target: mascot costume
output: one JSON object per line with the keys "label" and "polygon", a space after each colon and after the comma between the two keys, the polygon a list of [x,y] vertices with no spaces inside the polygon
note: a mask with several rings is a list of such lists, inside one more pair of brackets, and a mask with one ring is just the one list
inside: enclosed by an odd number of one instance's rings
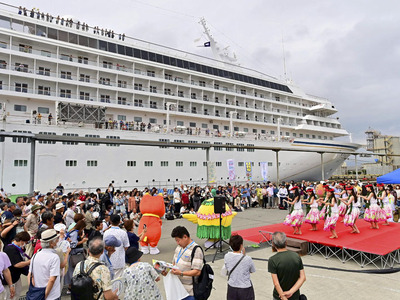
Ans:
{"label": "mascot costume", "polygon": [[161,218],[165,213],[165,207],[163,198],[161,194],[153,196],[149,194],[145,194],[142,198],[140,202],[140,210],[142,214],[142,217],[139,224],[138,233],[139,235],[143,230],[144,226],[148,229],[141,243],[141,251],[145,254],[157,254],[160,252],[157,246],[161,236],[161,227],[162,223]]}
{"label": "mascot costume", "polygon": [[[205,246],[208,247],[213,244],[215,240],[219,239],[220,235],[219,226],[220,225],[219,214],[214,214],[214,198],[203,201],[197,213],[195,214],[184,214],[182,217],[196,224],[198,224],[197,229],[197,237],[203,239],[207,239]],[[222,219],[221,223],[222,227],[222,239],[225,240],[229,239],[231,235],[231,226],[233,217],[238,213],[232,211],[226,203],[225,208],[226,212],[222,214]]]}

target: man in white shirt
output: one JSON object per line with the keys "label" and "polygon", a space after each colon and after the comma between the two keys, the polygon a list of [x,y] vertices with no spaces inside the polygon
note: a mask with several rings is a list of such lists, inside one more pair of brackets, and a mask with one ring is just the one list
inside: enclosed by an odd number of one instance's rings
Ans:
{"label": "man in white shirt", "polygon": [[267,189],[267,194],[268,198],[269,208],[274,208],[274,191],[273,184],[271,183],[269,183],[269,185]]}
{"label": "man in white shirt", "polygon": [[287,202],[282,201],[285,200],[287,200],[288,196],[288,191],[285,185],[281,184],[279,189],[278,194],[280,206],[282,207],[284,206],[286,210],[287,208]]}
{"label": "man in white shirt", "polygon": [[28,281],[29,283],[33,276],[34,287],[46,287],[45,294],[46,300],[55,300],[60,299],[61,294],[60,283],[60,259],[55,250],[59,236],[54,229],[48,229],[43,232],[41,236],[41,244],[42,250],[33,257],[29,268]]}
{"label": "man in white shirt", "polygon": [[122,243],[120,247],[115,247],[116,250],[110,258],[114,271],[114,278],[118,278],[121,277],[125,267],[125,250],[130,246],[128,237],[127,232],[123,230],[119,227],[120,221],[120,216],[115,214],[110,217],[111,224],[111,228],[104,232],[103,238],[105,241],[107,237],[112,235],[113,236]]}

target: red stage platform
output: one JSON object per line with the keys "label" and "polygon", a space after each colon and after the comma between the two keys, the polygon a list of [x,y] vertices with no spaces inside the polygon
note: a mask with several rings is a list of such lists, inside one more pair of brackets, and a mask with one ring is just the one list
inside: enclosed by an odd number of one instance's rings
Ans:
{"label": "red stage platform", "polygon": [[370,229],[370,224],[362,219],[359,219],[356,224],[361,233],[359,234],[350,234],[351,228],[345,226],[338,221],[336,231],[339,237],[338,239],[329,239],[330,232],[323,231],[323,223],[317,224],[318,231],[310,231],[311,225],[303,223],[302,228],[302,235],[293,235],[293,228],[285,225],[281,223],[232,232],[239,234],[246,240],[258,243],[265,242],[270,240],[270,234],[276,231],[280,231],[285,232],[288,237],[304,240],[309,242],[309,249],[308,253],[312,255],[317,253],[321,254],[327,258],[334,256],[344,262],[351,260],[356,261],[361,267],[372,264],[379,268],[378,261],[382,268],[389,266],[392,267],[396,263],[400,263],[400,223],[392,223],[388,226],[379,225],[380,229]]}

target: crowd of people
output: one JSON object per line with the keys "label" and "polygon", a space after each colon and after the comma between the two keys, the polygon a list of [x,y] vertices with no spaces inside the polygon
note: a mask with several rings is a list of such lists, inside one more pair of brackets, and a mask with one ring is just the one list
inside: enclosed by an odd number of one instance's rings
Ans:
{"label": "crowd of people", "polygon": [[[154,293],[151,299],[160,299],[160,294],[155,283],[160,278],[152,266],[140,261],[140,244],[146,232],[146,228],[138,235],[135,229],[141,219],[140,204],[142,196],[147,193],[151,195],[162,194],[166,213],[164,217],[178,218],[187,213],[197,213],[203,200],[219,196],[224,197],[228,206],[238,212],[254,208],[291,210],[283,223],[294,227],[294,234],[302,234],[301,229],[303,222],[311,224],[311,230],[317,230],[316,223],[324,221],[324,229],[331,232],[331,238],[338,238],[335,228],[340,216],[354,234],[360,233],[356,223],[362,214],[372,229],[379,229],[379,221],[388,226],[393,220],[393,213],[398,200],[396,191],[398,187],[347,182],[335,182],[313,183],[304,181],[299,183],[284,182],[279,185],[271,182],[256,184],[207,186],[203,187],[183,185],[172,190],[152,188],[117,191],[111,183],[103,192],[99,189],[91,193],[82,191],[66,192],[61,183],[52,191],[45,194],[35,191],[31,197],[19,197],[12,203],[4,189],[0,190],[0,216],[1,221],[0,236],[3,252],[0,252],[4,288],[0,287],[0,299],[18,299],[22,292],[21,275],[27,276],[31,286],[42,288],[48,299],[59,299],[64,285],[68,287],[69,292],[74,292],[74,279],[82,270],[91,272],[91,276],[98,287],[93,293],[101,299],[118,299],[117,293],[111,289],[111,280],[124,277],[126,290],[125,299],[141,299],[132,296],[151,289]],[[243,238],[232,235],[230,242],[233,252],[226,255],[225,266],[228,276],[228,292],[230,299],[243,299],[243,295],[248,295],[246,299],[254,299],[254,294],[249,274],[256,271],[250,257],[244,258]],[[172,260],[180,269],[170,271],[179,277],[189,296],[193,297],[192,277],[198,277],[203,266],[204,252],[195,249],[195,244],[186,228],[177,226],[171,235],[178,245]],[[291,298],[285,289],[276,288],[275,296]],[[279,235],[276,242],[282,249],[284,237]],[[239,277],[239,271],[233,272],[234,266],[249,275]],[[297,262],[299,272],[297,278],[303,278],[301,264]],[[139,281],[132,281],[132,274],[141,274]],[[277,274],[277,266],[270,266],[271,274]],[[195,250],[194,260],[187,254]],[[297,291],[301,284],[291,292]]]}
{"label": "crowd of people", "polygon": [[118,39],[124,41],[125,39],[125,34],[117,34],[112,30],[104,29],[97,26],[91,27],[86,23],[85,22],[75,21],[71,18],[66,18],[58,16],[56,17],[48,13],[40,12],[40,8],[33,8],[30,10],[25,7],[19,6],[18,10],[18,14],[21,15],[27,16],[52,23],[53,21],[58,24],[68,27],[74,27],[78,30],[80,30],[88,32],[90,28],[93,28],[93,33],[99,35],[108,37],[113,39],[118,35]]}

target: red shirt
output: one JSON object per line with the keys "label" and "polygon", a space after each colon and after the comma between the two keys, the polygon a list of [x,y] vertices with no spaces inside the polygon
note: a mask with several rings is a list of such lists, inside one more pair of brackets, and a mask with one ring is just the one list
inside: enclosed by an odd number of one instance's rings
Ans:
{"label": "red shirt", "polygon": [[182,197],[182,203],[187,205],[188,204],[190,203],[188,194],[185,192],[184,192],[181,197]]}

